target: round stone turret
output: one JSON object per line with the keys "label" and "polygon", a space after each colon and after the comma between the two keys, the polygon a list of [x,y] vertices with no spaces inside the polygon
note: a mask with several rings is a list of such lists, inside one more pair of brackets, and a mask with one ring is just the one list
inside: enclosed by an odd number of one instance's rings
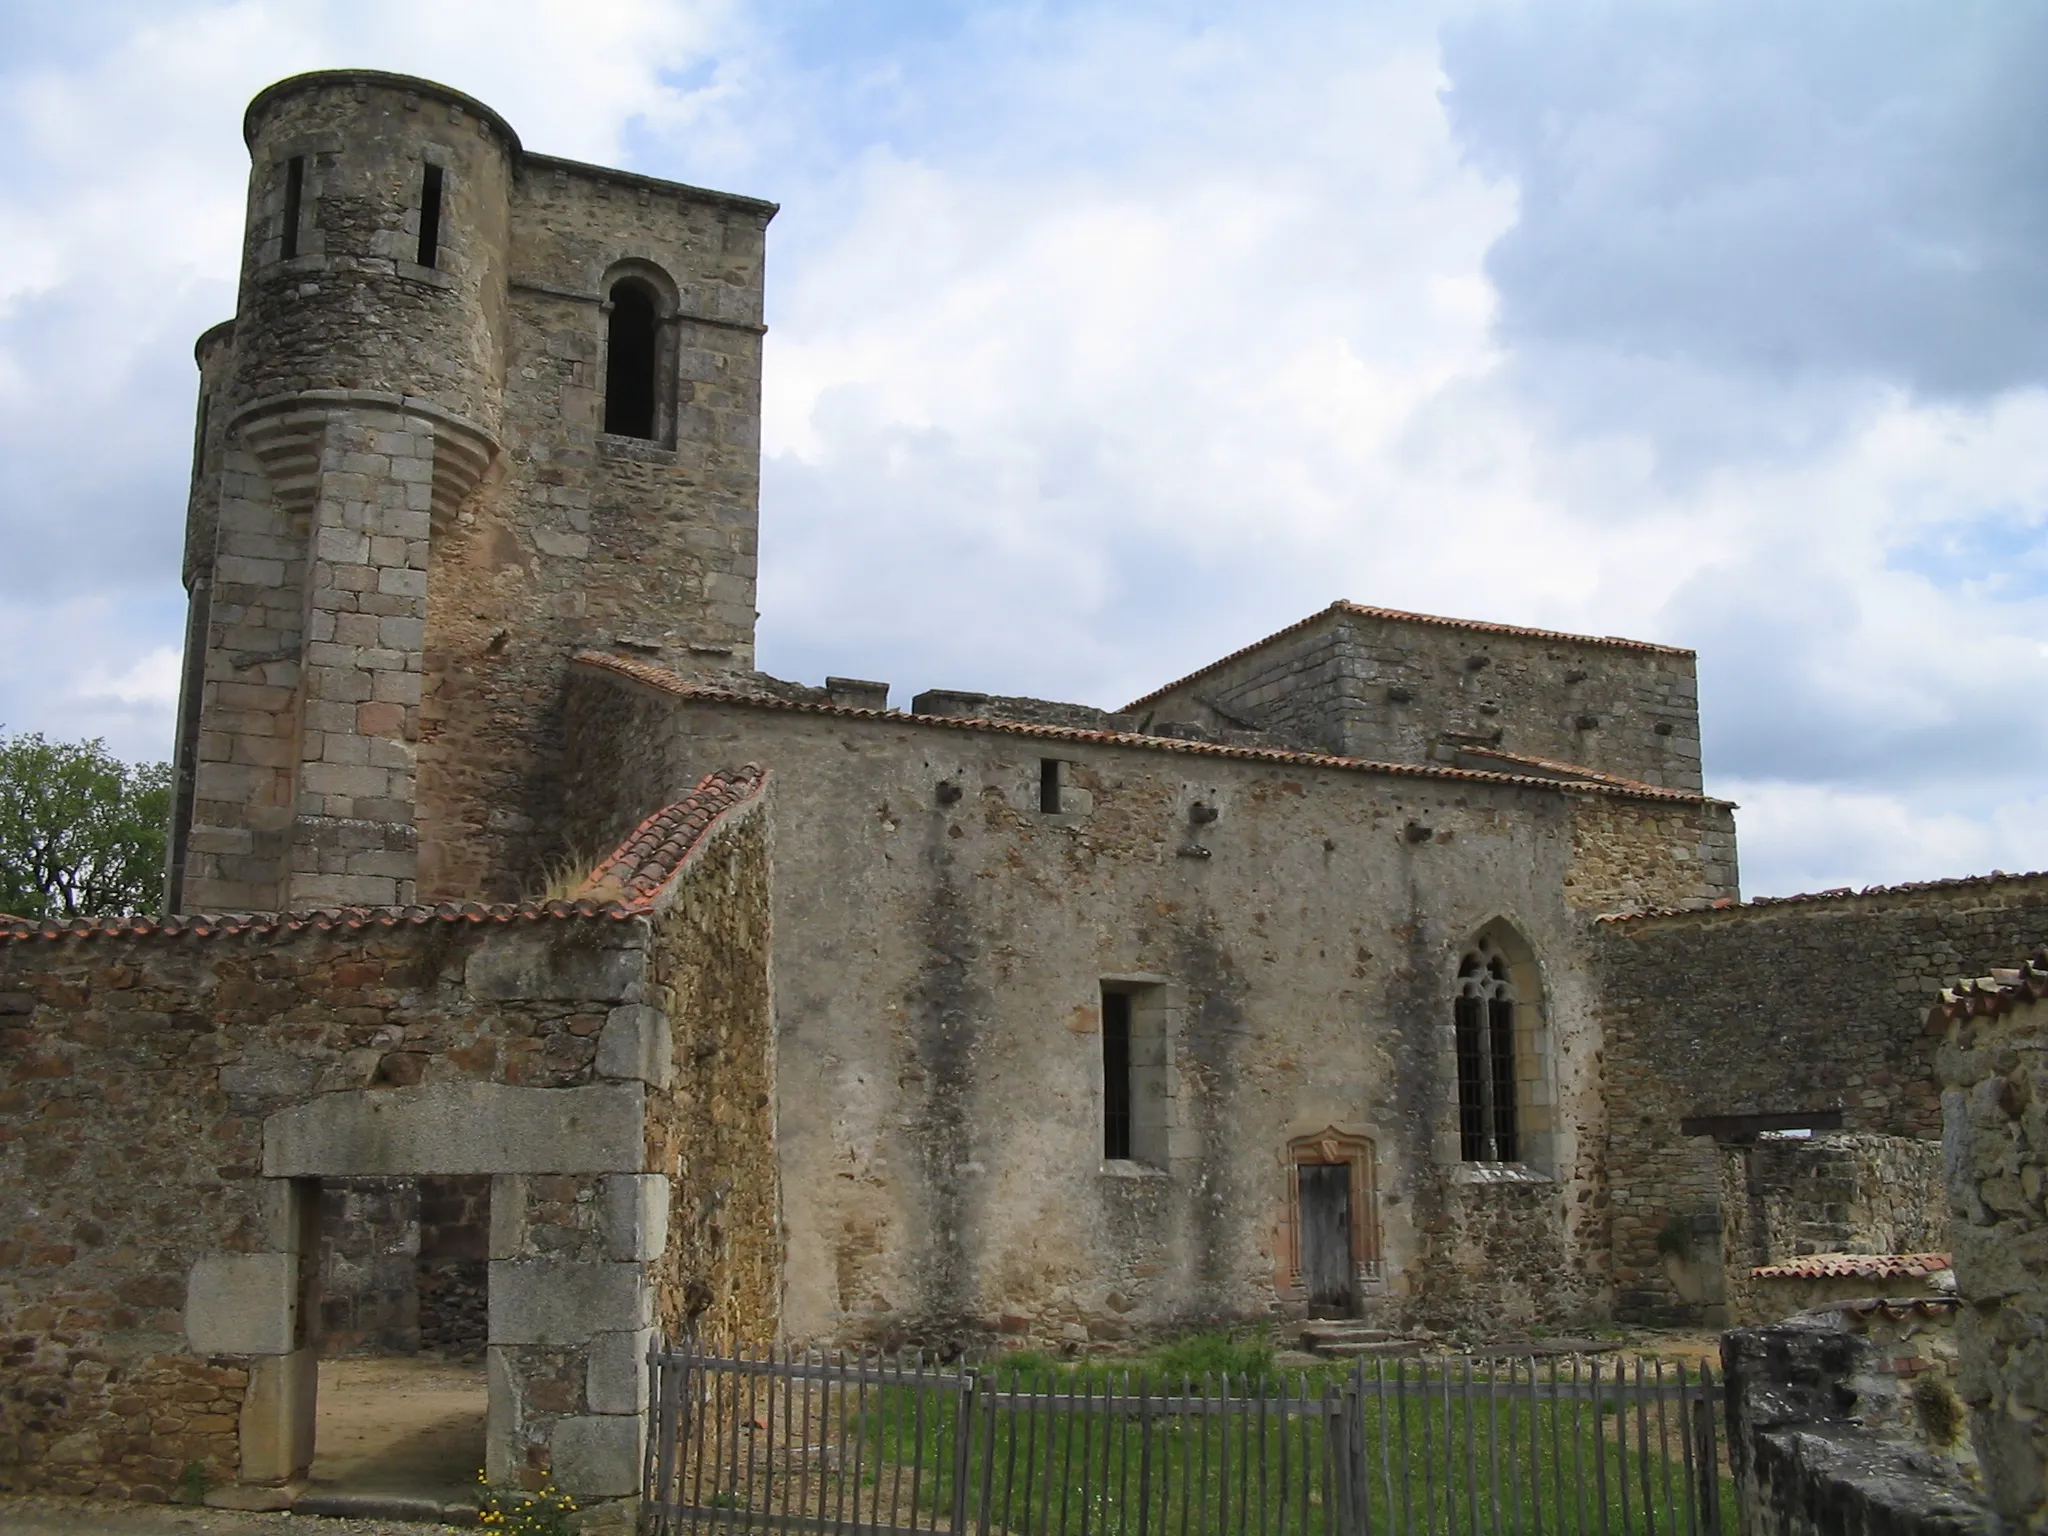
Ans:
{"label": "round stone turret", "polygon": [[501,411],[510,188],[519,140],[497,113],[466,95],[423,80],[368,71],[327,71],[285,79],[254,98],[244,121],[252,165],[237,323],[237,407],[304,391],[359,391],[422,398],[494,434]]}

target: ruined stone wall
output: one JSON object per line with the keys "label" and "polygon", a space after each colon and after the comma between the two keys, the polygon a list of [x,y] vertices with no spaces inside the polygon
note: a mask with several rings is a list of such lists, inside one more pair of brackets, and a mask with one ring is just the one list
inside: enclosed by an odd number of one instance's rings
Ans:
{"label": "ruined stone wall", "polygon": [[1953,1301],[1845,1303],[1780,1323],[1732,1331],[1721,1339],[1727,1394],[1728,1461],[1736,1482],[1738,1527],[1747,1536],[1860,1536],[1879,1531],[1905,1536],[1987,1536],[1999,1528],[1984,1501],[1978,1463],[1966,1434],[1957,1393],[1959,1348]]}
{"label": "ruined stone wall", "polygon": [[1970,1409],[1971,1431],[1994,1506],[2014,1531],[2038,1531],[2048,1525],[2048,1306],[2048,1083],[2048,1006],[2022,996],[2016,1005],[1993,1012],[1966,1013],[1956,1019],[1940,1056],[1955,1278],[1964,1304],[1959,1339],[1964,1364],[1959,1391]]}
{"label": "ruined stone wall", "polygon": [[[289,1294],[303,1219],[287,1121],[427,1115],[436,1129],[395,1127],[380,1145],[413,1146],[423,1161],[455,1156],[478,1104],[523,1104],[504,1137],[542,1162],[604,1137],[599,1101],[623,1114],[626,1168],[640,1167],[640,1082],[600,1080],[599,1035],[639,986],[648,934],[640,920],[586,919],[436,922],[0,940],[0,1016],[6,1052],[0,1091],[0,1332],[10,1343],[0,1367],[0,1486],[162,1500],[194,1465],[212,1485],[286,1476],[294,1453],[277,1428],[318,1344],[314,1317]],[[521,1269],[604,1245],[556,1235],[599,1224],[606,1175],[586,1174],[493,1191],[494,1252]],[[516,1306],[493,1326],[516,1353],[499,1380],[574,1376],[573,1391],[533,1391],[498,1460],[546,1465],[557,1424],[601,1412],[585,1397],[589,1334],[554,1332],[547,1346],[520,1339]],[[277,1288],[273,1315],[234,1300]],[[575,1135],[554,1122],[583,1116]],[[401,1171],[356,1165],[352,1175]]]}
{"label": "ruined stone wall", "polygon": [[1713,1139],[1679,1133],[1684,1117],[1840,1111],[1844,1129],[1926,1139],[1940,1135],[1940,1112],[1934,1060],[1941,1032],[1926,1021],[1926,1009],[1946,978],[1985,971],[2048,938],[2048,880],[2016,877],[1964,881],[1861,895],[1842,894],[1602,924],[1590,958],[1605,1052],[1615,1281],[1618,1304],[1629,1314],[1699,1316],[1699,1304],[1682,1298],[1657,1239],[1675,1226],[1718,1248],[1721,1225],[1721,1170]]}
{"label": "ruined stone wall", "polygon": [[[889,717],[685,699],[592,668],[573,679],[567,735],[584,750],[569,783],[583,845],[600,845],[713,761],[758,760],[775,772],[777,1122],[790,1250],[783,1326],[791,1338],[955,1337],[987,1328],[1053,1341],[1108,1339],[1212,1316],[1264,1315],[1292,1305],[1284,1243],[1290,1140],[1331,1128],[1376,1142],[1388,1281],[1368,1304],[1398,1317],[1589,1318],[1605,1314],[1605,1210],[1597,1155],[1605,1134],[1583,961],[1588,919],[1563,898],[1571,871],[1573,793],[1457,775],[1402,777]],[[1550,1138],[1549,1165],[1522,1178],[1458,1179],[1450,997],[1458,956],[1480,926],[1504,916],[1528,939],[1540,967],[1546,1040],[1532,1052],[1528,1112]],[[1100,984],[1152,987],[1165,1028],[1161,1151],[1152,1163],[1102,1159]],[[1041,757],[1065,762],[1069,809],[1039,811]],[[1670,803],[1641,801],[1646,839]]]}
{"label": "ruined stone wall", "polygon": [[320,1248],[316,1261],[319,1348],[324,1357],[418,1353],[421,1346],[419,1267],[420,1236],[418,1180],[399,1178],[322,1180],[317,1214]]}
{"label": "ruined stone wall", "polygon": [[1696,791],[1701,787],[1695,662],[1691,652],[1668,647],[1415,617],[1341,604],[1308,622],[1131,705],[1132,712],[1159,722],[1224,714],[1287,734],[1309,748],[1380,761],[1429,762],[1445,737],[1580,765],[1654,785]]}
{"label": "ruined stone wall", "polygon": [[649,1113],[649,1168],[669,1170],[674,1188],[667,1253],[655,1271],[657,1323],[670,1339],[693,1333],[715,1342],[765,1346],[777,1341],[784,1246],[775,1134],[775,1047],[770,990],[769,815],[758,803],[714,832],[683,872],[654,922],[653,975],[663,1010],[673,1022],[670,1092],[653,1096]]}
{"label": "ruined stone wall", "polygon": [[321,1355],[429,1353],[450,1358],[481,1357],[486,1342],[490,1179],[484,1175],[332,1179],[321,1182],[318,1216],[320,1248],[315,1283]]}
{"label": "ruined stone wall", "polygon": [[[1867,1280],[1844,1280],[1840,1286],[1752,1279],[1751,1269],[1820,1253],[1927,1254],[1948,1251],[1948,1215],[1939,1141],[1866,1132],[1830,1132],[1803,1139],[1762,1138],[1745,1144],[1721,1146],[1721,1253],[1729,1320],[1736,1322],[1766,1321],[1805,1309],[1791,1300],[1817,1301],[1886,1293],[1886,1286]],[[1915,1295],[1927,1289],[1920,1279]]]}

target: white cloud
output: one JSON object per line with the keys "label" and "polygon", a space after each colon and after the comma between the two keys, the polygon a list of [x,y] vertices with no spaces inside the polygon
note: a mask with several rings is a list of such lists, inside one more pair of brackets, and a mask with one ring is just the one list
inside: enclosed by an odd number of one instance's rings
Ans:
{"label": "white cloud", "polygon": [[169,646],[157,646],[116,674],[101,665],[91,668],[77,686],[78,695],[87,700],[105,699],[128,705],[138,705],[164,709],[174,707],[178,701],[180,680],[180,655]]}
{"label": "white cloud", "polygon": [[1896,883],[1904,879],[2048,869],[2048,798],[2025,798],[1969,813],[1882,792],[1845,791],[1820,784],[1734,783],[1727,786],[1741,802],[1737,817],[1747,891],[1777,894]]}
{"label": "white cloud", "polygon": [[[845,673],[1117,702],[1339,597],[1700,646],[1710,773],[1740,800],[1751,889],[1903,879],[2024,863],[2048,818],[2021,773],[1984,756],[1970,726],[1997,716],[2013,762],[2048,748],[2014,702],[2047,684],[2048,379],[2001,351],[1983,386],[1934,404],[1899,376],[1900,339],[1850,334],[1885,307],[1833,307],[1826,370],[1772,369],[1713,329],[1745,290],[1780,276],[1757,212],[1827,191],[1841,155],[1873,144],[1914,161],[1858,170],[1862,189],[1909,186],[1928,155],[1967,156],[1971,135],[1845,140],[1775,162],[1727,114],[1755,110],[1772,55],[1805,80],[1829,29],[1750,27],[1761,72],[1725,105],[1651,32],[1612,21],[1610,58],[1537,28],[1488,32],[1480,4],[1443,52],[1428,10],[1289,3],[1188,13],[1167,3],[881,12],[674,3],[232,3],[162,10],[79,61],[27,58],[0,75],[0,123],[26,150],[0,178],[0,506],[0,633],[76,632],[81,648],[45,676],[0,684],[9,724],[168,734],[175,566],[190,408],[189,337],[231,305],[244,172],[238,116],[252,91],[288,71],[355,62],[440,77],[501,109],[532,146],[782,199],[771,237],[762,600],[764,664],[800,677]],[[1921,123],[1975,110],[1996,69],[1920,80],[1897,58],[1872,78],[1906,79]],[[1793,124],[1855,114],[1833,99],[1785,107]],[[1913,296],[1911,263],[1888,263],[1892,312]],[[1704,264],[1689,277],[1642,268],[1645,251]],[[1651,325],[1643,307],[1656,292],[1695,306]],[[1749,265],[1712,267],[1723,232]],[[1965,247],[1985,221],[1950,209]],[[1682,219],[1652,219],[1663,195],[1684,200]],[[1627,85],[1640,55],[1663,85]]]}

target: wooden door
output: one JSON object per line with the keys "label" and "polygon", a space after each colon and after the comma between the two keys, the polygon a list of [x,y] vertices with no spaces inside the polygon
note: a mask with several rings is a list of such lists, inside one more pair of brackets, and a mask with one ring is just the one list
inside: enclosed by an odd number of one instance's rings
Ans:
{"label": "wooden door", "polygon": [[1347,1163],[1303,1164],[1297,1167],[1298,1213],[1302,1275],[1309,1312],[1316,1316],[1350,1315],[1355,1307],[1355,1277],[1352,1248],[1351,1165]]}

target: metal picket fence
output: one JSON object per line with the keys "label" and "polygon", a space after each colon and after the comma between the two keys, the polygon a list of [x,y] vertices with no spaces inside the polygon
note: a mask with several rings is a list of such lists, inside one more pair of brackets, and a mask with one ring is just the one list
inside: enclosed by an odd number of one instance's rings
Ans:
{"label": "metal picket fence", "polygon": [[687,1342],[650,1353],[652,1406],[642,1526],[652,1536],[713,1530],[842,1532],[867,1536],[1601,1536],[1719,1536],[1734,1529],[1716,1432],[1717,1394],[1709,1368],[1529,1358],[1379,1359],[1319,1372],[1159,1383],[1126,1373],[927,1365],[918,1359],[711,1351]]}

